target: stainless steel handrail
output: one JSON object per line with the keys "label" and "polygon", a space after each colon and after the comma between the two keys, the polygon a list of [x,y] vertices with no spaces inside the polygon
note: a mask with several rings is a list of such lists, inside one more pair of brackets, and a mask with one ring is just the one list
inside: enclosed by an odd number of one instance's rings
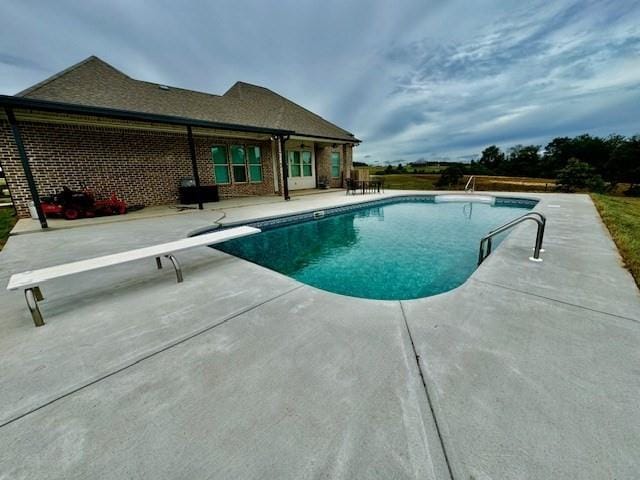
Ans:
{"label": "stainless steel handrail", "polygon": [[[472,175],[469,179],[465,187],[464,191],[468,193],[471,192],[472,194],[475,190],[475,175]],[[469,189],[470,184],[472,184],[472,185]]]}
{"label": "stainless steel handrail", "polygon": [[542,246],[546,223],[546,218],[542,213],[533,211],[535,212],[529,212],[491,231],[481,239],[480,243],[478,259],[478,266],[482,263],[492,251],[492,238],[496,235],[505,231],[527,220],[531,220],[537,223],[537,231],[533,257],[528,258],[533,261],[541,262],[540,256],[540,252],[543,251]]}

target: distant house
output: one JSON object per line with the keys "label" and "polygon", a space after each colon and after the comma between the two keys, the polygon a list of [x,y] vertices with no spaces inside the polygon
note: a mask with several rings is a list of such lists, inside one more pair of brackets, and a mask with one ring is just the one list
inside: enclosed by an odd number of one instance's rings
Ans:
{"label": "distant house", "polygon": [[274,194],[286,194],[288,190],[315,188],[321,179],[335,187],[341,187],[352,166],[352,147],[360,142],[354,135],[264,87],[238,82],[221,96],[135,80],[97,57],[93,56],[13,96],[0,96],[0,161],[20,217],[29,216],[28,203],[36,197],[55,193],[65,186],[75,189],[83,185],[105,193],[116,192],[130,204],[156,205],[177,203],[180,180],[187,177],[199,178],[200,185],[217,185],[222,197]]}

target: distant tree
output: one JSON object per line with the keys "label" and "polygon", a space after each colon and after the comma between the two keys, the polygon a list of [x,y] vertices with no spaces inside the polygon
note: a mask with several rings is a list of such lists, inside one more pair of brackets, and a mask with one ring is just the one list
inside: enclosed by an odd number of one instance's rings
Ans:
{"label": "distant tree", "polygon": [[352,164],[355,167],[367,167],[370,166],[366,163],[365,162],[353,161]]}
{"label": "distant tree", "polygon": [[516,145],[509,150],[509,152],[506,165],[503,173],[508,175],[519,176],[540,177],[540,170],[541,158],[539,152],[541,147],[536,145],[530,145],[526,146],[520,145]]}
{"label": "distant tree", "polygon": [[540,164],[542,177],[556,177],[559,171],[567,165],[569,158],[571,158],[571,139],[567,137],[557,137],[547,144],[545,148],[545,152],[541,160]]}
{"label": "distant tree", "polygon": [[572,192],[581,189],[590,188],[595,190],[599,190],[604,187],[604,183],[601,177],[591,165],[576,158],[570,158],[565,167],[558,172],[557,183],[563,191]]}
{"label": "distant tree", "polygon": [[610,146],[605,139],[585,134],[573,138],[571,142],[571,156],[576,158],[591,165],[600,175],[606,175],[605,166],[609,158],[610,150]]}
{"label": "distant tree", "polygon": [[613,184],[622,183],[630,183],[628,193],[636,194],[639,189],[637,187],[640,183],[640,134],[626,139],[618,137],[614,139],[610,137],[610,142],[612,149],[609,159],[606,165],[607,177]]}
{"label": "distant tree", "polygon": [[464,176],[464,172],[462,168],[458,165],[448,166],[445,170],[443,170],[436,184],[437,187],[450,187],[458,185]]}
{"label": "distant tree", "polygon": [[488,147],[483,150],[479,162],[480,164],[490,171],[497,174],[500,172],[504,165],[505,159],[505,154],[501,151],[499,147],[493,145]]}

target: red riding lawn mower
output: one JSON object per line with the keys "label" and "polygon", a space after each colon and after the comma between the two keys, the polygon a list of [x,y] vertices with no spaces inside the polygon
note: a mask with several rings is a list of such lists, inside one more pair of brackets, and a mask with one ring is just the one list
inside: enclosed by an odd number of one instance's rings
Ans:
{"label": "red riding lawn mower", "polygon": [[84,217],[88,218],[105,215],[114,215],[125,214],[127,211],[127,204],[113,193],[108,198],[96,200],[94,193],[85,187],[80,191],[72,191],[67,187],[63,187],[63,191],[53,196],[46,196],[41,198],[41,205],[44,213],[47,217],[52,216],[60,216],[70,220]]}

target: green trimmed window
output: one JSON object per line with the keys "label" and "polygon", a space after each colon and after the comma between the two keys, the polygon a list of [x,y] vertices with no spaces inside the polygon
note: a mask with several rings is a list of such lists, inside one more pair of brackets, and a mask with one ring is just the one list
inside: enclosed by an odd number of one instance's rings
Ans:
{"label": "green trimmed window", "polygon": [[230,182],[229,165],[228,161],[227,150],[225,146],[213,146],[211,150],[212,161],[214,165],[214,170],[215,180],[217,184],[229,184]]}
{"label": "green trimmed window", "polygon": [[263,178],[262,173],[261,156],[261,152],[259,146],[247,146],[248,152],[249,178],[251,182],[262,182]]}
{"label": "green trimmed window", "polygon": [[336,178],[340,177],[340,165],[341,161],[339,152],[332,152],[331,155],[331,174],[332,178]]}
{"label": "green trimmed window", "polygon": [[232,167],[233,179],[234,183],[246,183],[247,181],[246,154],[246,150],[244,146],[236,145],[231,145],[231,163]]}

